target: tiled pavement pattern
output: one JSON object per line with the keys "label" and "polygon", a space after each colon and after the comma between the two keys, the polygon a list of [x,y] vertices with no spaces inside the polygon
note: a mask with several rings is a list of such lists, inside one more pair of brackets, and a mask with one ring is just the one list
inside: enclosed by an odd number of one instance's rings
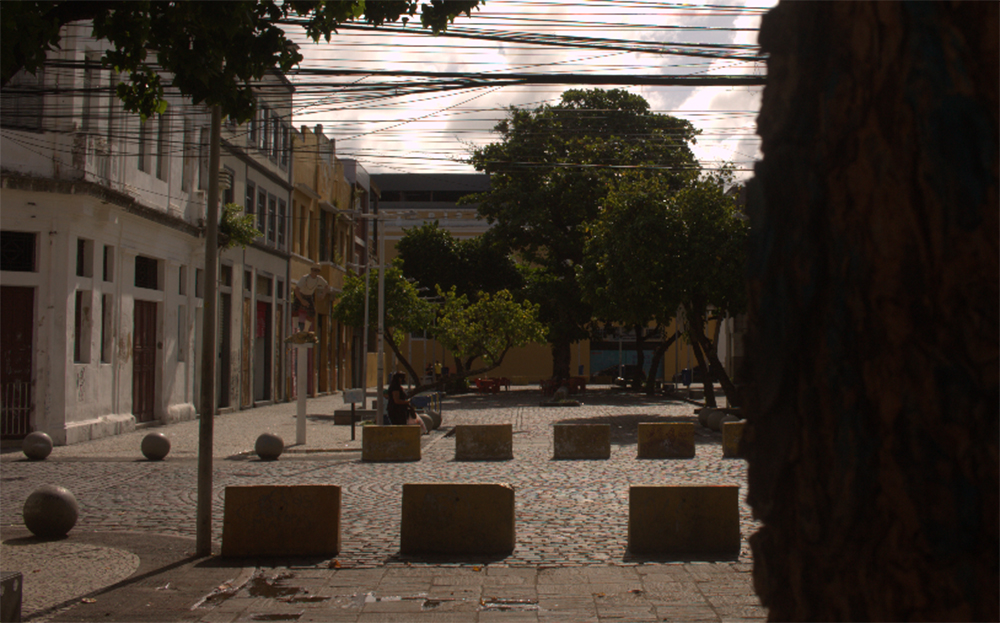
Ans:
{"label": "tiled pavement pattern", "polygon": [[[220,541],[223,491],[228,484],[337,484],[343,487],[342,552],[334,561],[314,561],[309,569],[288,569],[298,583],[310,578],[332,599],[301,603],[323,604],[324,621],[333,611],[349,619],[384,610],[391,620],[407,620],[404,613],[418,605],[439,620],[448,612],[474,602],[482,621],[494,611],[508,620],[531,619],[544,610],[545,586],[567,586],[558,596],[597,616],[611,604],[624,612],[633,601],[647,614],[655,607],[670,611],[670,604],[649,604],[650,586],[668,583],[676,596],[718,585],[695,578],[726,570],[719,577],[738,578],[740,586],[715,598],[727,608],[710,612],[674,612],[670,618],[711,620],[764,616],[749,590],[749,551],[745,539],[756,527],[740,494],[743,548],[738,560],[716,564],[677,565],[631,558],[626,552],[629,484],[746,484],[745,461],[721,458],[721,436],[698,426],[696,459],[636,460],[635,435],[638,421],[695,421],[694,404],[604,391],[587,393],[581,407],[547,408],[539,406],[540,391],[518,388],[498,395],[448,397],[444,402],[444,426],[425,438],[421,462],[372,464],[360,462],[360,428],[355,441],[349,441],[349,426],[334,426],[328,418],[310,417],[306,446],[289,449],[278,462],[260,462],[249,452],[257,435],[267,430],[280,433],[288,444],[294,440],[294,402],[216,417],[214,477],[215,504],[213,523],[216,545]],[[99,531],[130,530],[193,537],[195,528],[197,421],[158,428],[172,439],[173,449],[165,462],[145,462],[137,449],[145,431],[58,449],[44,462],[26,462],[18,452],[3,454],[0,517],[3,526],[21,525],[21,505],[30,492],[43,483],[69,487],[82,505],[76,530]],[[516,488],[517,546],[512,555],[478,567],[469,563],[409,560],[398,556],[402,483],[410,482],[507,482]],[[605,461],[552,461],[552,424],[566,420],[612,423],[612,458]],[[464,423],[512,423],[514,431],[514,460],[498,462],[455,462],[452,426]],[[338,575],[352,576],[356,587],[365,573],[372,574],[368,599],[361,604],[356,590],[350,608],[331,608]],[[488,605],[491,585],[519,586],[537,602]],[[436,602],[436,584],[454,576],[475,589],[461,593],[469,599]],[[247,589],[212,612],[226,620],[227,607],[245,614],[268,603],[275,607],[291,602],[256,596],[254,604],[238,606]],[[341,406],[336,396],[310,400],[309,414],[326,414]],[[590,582],[558,581],[581,567],[609,590],[598,590]],[[417,576],[408,590],[389,590],[410,572]],[[628,588],[610,584],[610,577],[627,578]]]}

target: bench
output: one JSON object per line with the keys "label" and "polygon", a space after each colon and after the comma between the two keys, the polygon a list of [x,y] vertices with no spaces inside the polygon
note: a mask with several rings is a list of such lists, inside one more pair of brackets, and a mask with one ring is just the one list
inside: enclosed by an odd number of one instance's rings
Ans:
{"label": "bench", "polygon": [[650,555],[704,554],[710,556],[737,556],[741,546],[739,515],[739,487],[734,485],[713,486],[709,485],[634,485],[629,488],[628,550],[633,554]]}
{"label": "bench", "polygon": [[414,483],[403,485],[400,542],[400,552],[405,555],[429,554],[434,555],[492,555],[509,554],[515,548],[515,507],[513,486],[504,484],[456,483]]}
{"label": "bench", "polygon": [[341,487],[334,485],[248,485],[244,486],[227,486],[225,490],[222,547],[222,556],[336,556],[340,550]]}

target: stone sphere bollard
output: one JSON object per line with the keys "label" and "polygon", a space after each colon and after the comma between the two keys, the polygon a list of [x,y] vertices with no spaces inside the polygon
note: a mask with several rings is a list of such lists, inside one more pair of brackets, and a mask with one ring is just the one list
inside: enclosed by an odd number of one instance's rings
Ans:
{"label": "stone sphere bollard", "polygon": [[159,461],[165,458],[171,449],[171,445],[170,441],[163,433],[153,432],[146,435],[141,442],[141,452],[149,461]]}
{"label": "stone sphere bollard", "polygon": [[43,485],[30,494],[25,502],[22,514],[25,526],[35,535],[42,538],[59,538],[64,536],[74,527],[78,517],[78,503],[72,493],[63,487],[51,485]]}
{"label": "stone sphere bollard", "polygon": [[257,439],[255,445],[255,451],[261,460],[268,461],[277,459],[283,451],[284,447],[284,443],[280,436],[270,433],[263,433]]}
{"label": "stone sphere bollard", "polygon": [[43,432],[37,431],[31,433],[26,436],[22,444],[22,451],[30,460],[44,460],[51,452],[53,448],[53,442],[50,436]]}

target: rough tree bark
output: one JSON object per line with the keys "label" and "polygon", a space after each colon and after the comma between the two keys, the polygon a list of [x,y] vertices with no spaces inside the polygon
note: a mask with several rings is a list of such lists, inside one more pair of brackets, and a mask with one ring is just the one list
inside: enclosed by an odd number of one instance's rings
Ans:
{"label": "rough tree bark", "polygon": [[764,18],[759,40],[768,57],[768,79],[758,123],[764,156],[750,189],[749,314],[745,449],[749,466],[748,500],[763,526],[752,538],[755,587],[772,620],[999,620],[998,457],[1000,246],[998,236],[1000,4],[993,2],[783,2]]}

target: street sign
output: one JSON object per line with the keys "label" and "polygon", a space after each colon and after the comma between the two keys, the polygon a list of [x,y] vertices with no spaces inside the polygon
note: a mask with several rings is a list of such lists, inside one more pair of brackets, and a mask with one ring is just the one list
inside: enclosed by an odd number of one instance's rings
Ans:
{"label": "street sign", "polygon": [[352,389],[347,389],[343,390],[344,403],[362,403],[365,399],[365,390],[362,388],[354,388]]}

